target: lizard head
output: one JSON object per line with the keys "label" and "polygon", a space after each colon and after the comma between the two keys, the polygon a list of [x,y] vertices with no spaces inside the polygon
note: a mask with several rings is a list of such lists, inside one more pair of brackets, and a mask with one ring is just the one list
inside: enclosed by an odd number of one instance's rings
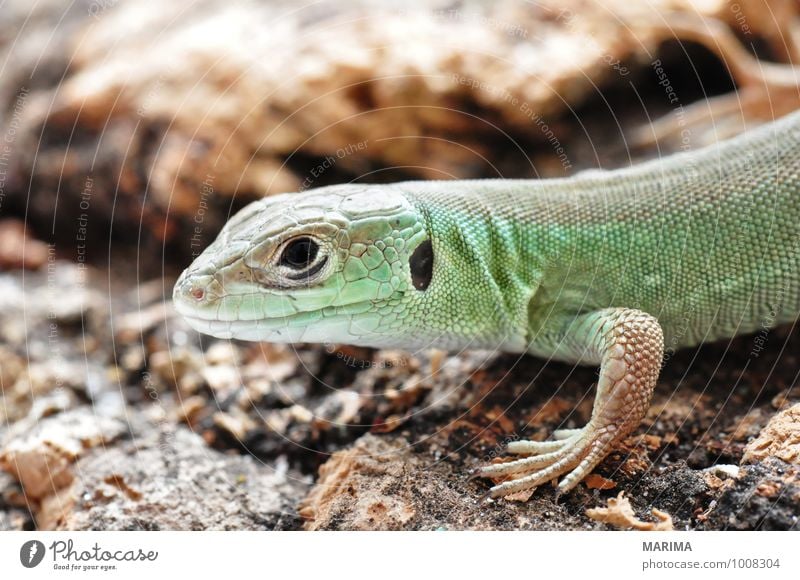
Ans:
{"label": "lizard head", "polygon": [[250,204],[230,219],[214,242],[181,274],[172,294],[176,308],[194,329],[217,337],[274,342],[335,342],[376,346],[392,344],[392,336],[399,332],[407,303],[430,283],[433,258],[424,219],[400,191],[388,186],[345,185],[322,188],[303,193],[274,196]]}

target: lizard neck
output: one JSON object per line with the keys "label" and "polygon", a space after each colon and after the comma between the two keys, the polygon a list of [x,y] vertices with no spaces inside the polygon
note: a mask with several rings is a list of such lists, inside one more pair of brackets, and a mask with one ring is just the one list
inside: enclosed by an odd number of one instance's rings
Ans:
{"label": "lizard neck", "polygon": [[[677,348],[756,329],[768,305],[759,305],[742,321],[742,305],[765,284],[762,256],[771,256],[780,247],[781,255],[772,268],[782,272],[796,268],[798,240],[793,228],[769,225],[776,220],[800,222],[800,189],[794,157],[800,145],[800,112],[745,135],[708,148],[613,171],[589,171],[566,179],[438,181],[397,184],[427,216],[432,237],[442,241],[437,249],[441,277],[448,280],[446,293],[437,301],[442,312],[437,326],[446,327],[450,321],[470,321],[454,341],[459,347],[473,335],[492,348],[524,350],[554,315],[569,316],[614,306],[637,308],[659,318],[668,345]],[[789,303],[785,318],[779,312],[775,320],[792,319],[795,302]]]}

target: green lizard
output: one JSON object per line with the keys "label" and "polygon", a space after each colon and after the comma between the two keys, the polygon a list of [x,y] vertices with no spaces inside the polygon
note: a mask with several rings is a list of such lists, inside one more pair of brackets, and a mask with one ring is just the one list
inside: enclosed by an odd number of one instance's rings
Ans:
{"label": "green lizard", "polygon": [[196,330],[222,338],[280,342],[334,342],[377,347],[466,349],[480,348],[532,354],[573,363],[599,365],[599,377],[591,420],[583,428],[556,432],[553,442],[516,441],[507,450],[524,458],[481,468],[479,476],[508,479],[490,489],[493,498],[529,489],[560,477],[559,492],[569,491],[639,424],[648,407],[665,352],[793,321],[800,311],[800,112],[775,122],[717,145],[614,171],[589,171],[564,179],[518,180],[422,181],[380,185],[342,185],[271,197],[252,203],[231,219],[217,238],[181,276],[174,289],[174,305]]}

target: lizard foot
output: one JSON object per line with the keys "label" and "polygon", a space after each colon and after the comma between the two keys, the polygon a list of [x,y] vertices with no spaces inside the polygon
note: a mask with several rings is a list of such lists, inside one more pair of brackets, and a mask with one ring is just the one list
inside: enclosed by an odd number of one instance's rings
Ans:
{"label": "lizard foot", "polygon": [[581,315],[566,322],[559,335],[579,341],[586,353],[586,361],[600,363],[599,381],[591,419],[584,428],[555,431],[553,441],[514,441],[507,446],[510,453],[529,456],[509,462],[490,465],[478,470],[475,476],[490,478],[501,481],[489,490],[489,497],[501,497],[533,489],[549,481],[564,476],[558,485],[558,494],[568,492],[590,473],[613,449],[626,436],[636,428],[646,412],[658,374],[663,353],[663,333],[656,319],[645,313],[634,309],[610,308]]}
{"label": "lizard foot", "polygon": [[508,451],[517,454],[527,454],[532,456],[510,462],[486,466],[477,472],[480,477],[496,478],[509,477],[512,478],[489,489],[490,498],[501,497],[535,488],[561,476],[567,474],[558,486],[558,493],[566,493],[591,472],[610,451],[616,439],[613,426],[609,425],[604,429],[596,429],[589,425],[582,429],[570,430],[566,433],[557,433],[565,437],[559,440],[542,442],[526,441],[518,441],[509,444]]}

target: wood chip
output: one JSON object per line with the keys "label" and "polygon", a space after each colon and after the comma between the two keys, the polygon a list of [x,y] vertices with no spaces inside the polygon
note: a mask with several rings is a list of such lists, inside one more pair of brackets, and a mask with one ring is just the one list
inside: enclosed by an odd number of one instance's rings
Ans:
{"label": "wood chip", "polygon": [[586,510],[586,515],[594,520],[623,529],[633,529],[641,531],[672,531],[674,528],[671,515],[652,507],[652,516],[658,520],[654,522],[647,522],[637,519],[629,500],[624,495],[624,491],[621,491],[616,498],[609,498],[606,508],[591,508]]}
{"label": "wood chip", "polygon": [[370,432],[375,433],[389,433],[394,431],[407,422],[411,415],[399,415],[395,414],[387,417],[382,422],[378,423],[371,427]]}
{"label": "wood chip", "polygon": [[48,246],[44,242],[31,238],[24,222],[14,219],[0,220],[0,270],[21,269],[35,270],[39,268],[48,260]]}
{"label": "wood chip", "polygon": [[586,486],[590,489],[595,489],[608,490],[613,489],[618,485],[614,481],[603,477],[597,474],[593,473],[585,478],[584,482]]}

